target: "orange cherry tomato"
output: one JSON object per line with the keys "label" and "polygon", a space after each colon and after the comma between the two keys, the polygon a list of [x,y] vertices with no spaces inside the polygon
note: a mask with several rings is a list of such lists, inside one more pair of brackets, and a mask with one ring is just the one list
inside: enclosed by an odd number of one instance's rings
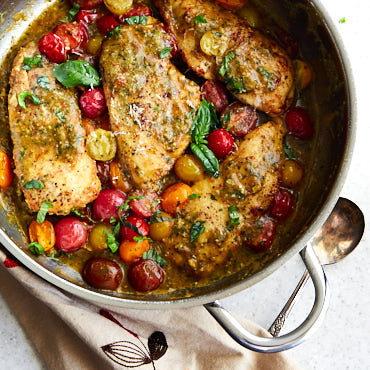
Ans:
{"label": "orange cherry tomato", "polygon": [[1,151],[0,152],[0,187],[1,189],[5,189],[11,185],[13,180],[14,176],[11,166],[11,161],[9,157],[5,152]]}
{"label": "orange cherry tomato", "polygon": [[181,206],[188,201],[188,197],[193,193],[191,187],[183,183],[177,183],[172,185],[166,189],[162,196],[162,202],[161,204],[164,211],[173,215],[177,214],[178,207]]}
{"label": "orange cherry tomato", "polygon": [[84,129],[85,129],[86,135],[87,136],[96,129],[96,127],[93,121],[87,118],[83,118],[81,121],[81,123]]}
{"label": "orange cherry tomato", "polygon": [[117,162],[113,161],[109,165],[110,176],[112,185],[115,189],[125,192],[130,191],[131,187],[130,183],[123,178],[121,171]]}
{"label": "orange cherry tomato", "polygon": [[222,5],[232,9],[237,9],[242,7],[247,4],[245,3],[248,1],[244,0],[216,0],[216,2]]}
{"label": "orange cherry tomato", "polygon": [[40,224],[35,220],[30,223],[29,229],[29,233],[30,241],[39,243],[44,249],[44,251],[50,250],[55,244],[55,233],[54,228],[52,223],[46,220]]}
{"label": "orange cherry tomato", "polygon": [[129,240],[125,240],[120,244],[119,253],[121,258],[124,262],[128,263],[132,263],[136,261],[142,257],[143,253],[149,250],[150,249],[150,245],[148,240],[144,240],[140,242],[133,241]]}

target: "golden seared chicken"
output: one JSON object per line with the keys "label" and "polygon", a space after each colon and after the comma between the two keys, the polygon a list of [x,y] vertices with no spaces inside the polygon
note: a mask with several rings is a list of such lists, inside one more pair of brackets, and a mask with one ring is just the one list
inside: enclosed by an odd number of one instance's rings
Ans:
{"label": "golden seared chicken", "polygon": [[76,90],[68,89],[59,84],[52,73],[52,69],[55,65],[44,58],[35,66],[29,70],[24,69],[25,58],[40,57],[37,43],[32,42],[21,48],[14,60],[10,78],[10,90],[8,100],[9,118],[11,134],[14,145],[14,152],[15,172],[20,182],[27,204],[32,211],[39,211],[42,202],[50,202],[52,207],[48,212],[54,214],[67,214],[73,207],[81,208],[96,198],[100,190],[100,182],[97,176],[95,162],[85,152],[84,136],[85,132],[81,124],[81,116],[78,104]]}
{"label": "golden seared chicken", "polygon": [[131,184],[139,188],[152,188],[165,175],[171,170],[176,159],[184,152],[190,141],[189,133],[192,122],[192,112],[200,106],[200,94],[199,87],[179,72],[170,61],[171,37],[165,32],[162,24],[149,16],[147,25],[123,25],[119,34],[108,39],[103,44],[100,62],[104,90],[110,117],[111,127],[117,138],[119,160],[124,173]]}
{"label": "golden seared chicken", "polygon": [[[200,194],[198,198],[189,201],[175,219],[175,223],[172,233],[164,242],[167,258],[171,259],[179,266],[198,276],[206,276],[225,261],[233,251],[243,245],[256,229],[256,224],[260,218],[268,209],[279,187],[279,168],[284,155],[282,142],[285,131],[282,123],[267,122],[246,135],[236,152],[232,154],[221,164],[220,177],[216,179],[208,177],[194,184],[192,188],[194,194]],[[239,215],[239,225],[232,226],[228,208],[235,206]],[[204,228],[195,241],[191,243],[191,238],[196,237],[198,228]]]}
{"label": "golden seared chicken", "polygon": [[291,61],[284,50],[276,43],[248,25],[245,20],[230,11],[224,9],[214,2],[205,0],[154,0],[165,20],[176,37],[182,54],[189,67],[206,79],[220,79],[224,81],[230,91],[241,101],[271,115],[278,115],[288,108],[291,101],[289,94],[293,85],[293,69]]}

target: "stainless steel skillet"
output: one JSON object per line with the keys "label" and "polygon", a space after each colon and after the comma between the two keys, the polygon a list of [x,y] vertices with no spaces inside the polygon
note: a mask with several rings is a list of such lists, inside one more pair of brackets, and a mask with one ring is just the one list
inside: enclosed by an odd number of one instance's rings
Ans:
{"label": "stainless steel skillet", "polygon": [[[255,2],[278,24],[292,33],[299,43],[302,56],[312,67],[314,74],[314,82],[301,98],[307,107],[315,125],[315,138],[313,146],[307,156],[306,180],[300,192],[297,210],[294,216],[283,228],[279,242],[270,253],[261,256],[260,269],[251,275],[249,270],[245,269],[205,286],[186,290],[179,290],[166,294],[137,295],[126,293],[116,293],[95,290],[84,283],[78,273],[68,267],[53,260],[41,257],[35,259],[25,252],[26,244],[23,232],[11,217],[11,208],[16,206],[9,194],[2,194],[0,206],[0,242],[17,258],[25,265],[40,276],[57,286],[80,297],[104,306],[117,306],[141,309],[164,309],[181,308],[203,304],[230,334],[243,345],[254,350],[265,352],[274,352],[292,347],[303,341],[320,321],[327,305],[326,295],[327,287],[325,277],[320,265],[311,250],[303,248],[311,237],[326,219],[338,199],[348,168],[354,145],[356,112],[355,111],[355,98],[350,67],[342,43],[320,1],[295,0],[260,0]],[[299,251],[313,279],[317,295],[314,307],[306,322],[293,332],[280,338],[264,339],[254,337],[242,330],[231,316],[224,311],[215,301],[245,289],[266,277]],[[0,11],[3,15],[4,22],[1,26],[2,34],[0,41],[0,59],[4,57],[26,28],[51,2],[37,0],[29,4],[19,0],[12,3],[0,0]],[[1,145],[7,147],[6,121],[6,110],[2,109],[0,115]],[[20,11],[30,13],[27,17],[18,16]],[[294,143],[298,151],[302,149],[299,143]],[[19,21],[14,24],[14,14]]]}

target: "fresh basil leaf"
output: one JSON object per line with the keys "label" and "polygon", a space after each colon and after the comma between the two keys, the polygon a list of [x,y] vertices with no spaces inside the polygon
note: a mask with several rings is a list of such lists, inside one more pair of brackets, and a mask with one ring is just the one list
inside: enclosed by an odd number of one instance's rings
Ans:
{"label": "fresh basil leaf", "polygon": [[112,252],[113,253],[117,252],[117,251],[119,248],[119,244],[116,240],[115,236],[113,234],[109,233],[105,230],[104,231],[105,235],[106,233],[107,239],[107,244],[109,248]]}
{"label": "fresh basil leaf", "polygon": [[31,253],[37,256],[42,255],[40,254],[44,253],[44,249],[43,246],[36,242],[31,242],[29,245],[29,249]]}
{"label": "fresh basil leaf", "polygon": [[238,94],[247,92],[247,89],[242,78],[236,79],[232,77],[225,76],[224,79],[224,81],[229,88],[235,93]]}
{"label": "fresh basil leaf", "polygon": [[204,221],[198,221],[192,224],[190,231],[190,241],[191,243],[195,242],[198,238],[205,230]]}
{"label": "fresh basil leaf", "polygon": [[34,57],[24,57],[22,69],[26,70],[30,70],[35,67],[42,67],[42,58],[40,54],[38,54]]}
{"label": "fresh basil leaf", "polygon": [[124,222],[123,225],[127,227],[128,227],[135,232],[140,236],[144,236],[143,235],[139,228],[131,223],[129,222]]}
{"label": "fresh basil leaf", "polygon": [[215,178],[218,178],[220,173],[220,169],[218,160],[214,154],[206,145],[202,144],[196,145],[198,144],[192,143],[191,145],[191,149],[194,154],[202,163],[204,167],[209,174]]}
{"label": "fresh basil leaf", "polygon": [[32,181],[28,181],[23,184],[24,189],[36,189],[40,190],[44,188],[44,184],[39,180],[30,180]]}
{"label": "fresh basil leaf", "polygon": [[92,65],[85,61],[79,60],[72,60],[58,65],[53,68],[53,73],[55,77],[63,86],[68,87],[75,87],[79,85],[88,86],[99,86],[101,81],[98,72]]}
{"label": "fresh basil leaf", "polygon": [[120,223],[117,223],[114,228],[113,231],[114,236],[117,237],[118,237],[120,230],[120,225],[121,227]]}
{"label": "fresh basil leaf", "polygon": [[107,33],[105,37],[108,38],[119,35],[121,30],[121,25],[119,25],[115,27],[109,31]]}
{"label": "fresh basil leaf", "polygon": [[67,14],[66,18],[63,20],[61,20],[62,23],[71,22],[72,22],[79,11],[80,9],[80,5],[78,3],[74,2],[72,7]]}
{"label": "fresh basil leaf", "polygon": [[45,220],[46,215],[49,209],[53,207],[51,203],[46,201],[43,201],[39,210],[37,214],[37,218],[36,219],[39,224],[43,223]]}
{"label": "fresh basil leaf", "polygon": [[171,51],[172,51],[172,47],[167,47],[163,49],[162,49],[160,53],[160,58],[163,59],[170,57]]}
{"label": "fresh basil leaf", "polygon": [[230,51],[224,58],[222,62],[221,66],[219,70],[219,73],[223,78],[227,72],[230,61],[234,58],[235,58],[235,53],[232,51]]}
{"label": "fresh basil leaf", "polygon": [[189,201],[190,200],[193,200],[201,196],[199,195],[201,194],[192,194],[188,196]]}
{"label": "fresh basil leaf", "polygon": [[187,115],[187,119],[188,117],[189,119],[194,117],[196,113],[196,111],[194,108],[192,109],[191,110]]}
{"label": "fresh basil leaf", "polygon": [[228,110],[224,116],[223,115],[222,121],[222,125],[225,126],[229,121],[230,123],[231,117],[231,112],[229,111]]}
{"label": "fresh basil leaf", "polygon": [[111,216],[110,219],[110,221],[109,221],[111,225],[116,224],[117,220],[114,216]]}
{"label": "fresh basil leaf", "polygon": [[129,25],[133,25],[140,24],[145,25],[147,23],[148,17],[144,15],[139,15],[141,16],[134,16],[127,18],[125,18],[125,22],[129,24]]}
{"label": "fresh basil leaf", "polygon": [[194,18],[194,23],[197,24],[204,24],[208,23],[206,19],[205,19],[203,15],[199,15]]}
{"label": "fresh basil leaf", "polygon": [[140,243],[146,240],[149,240],[147,241],[152,242],[152,239],[147,237],[141,236],[137,236],[133,237],[133,240],[138,243]]}
{"label": "fresh basil leaf", "polygon": [[162,222],[166,222],[164,221],[171,222],[172,220],[172,219],[166,216],[161,216],[162,212],[163,211],[157,210],[154,214],[149,220],[149,224],[157,223]]}
{"label": "fresh basil leaf", "polygon": [[156,250],[152,249],[151,250],[144,252],[142,256],[142,259],[151,259],[155,261],[160,267],[164,267],[166,265],[166,261],[162,258]]}
{"label": "fresh basil leaf", "polygon": [[230,222],[232,226],[235,226],[240,224],[239,217],[238,209],[236,205],[231,205],[233,206],[228,207],[228,211],[230,219]]}
{"label": "fresh basil leaf", "polygon": [[40,76],[37,80],[37,84],[42,88],[48,90],[49,90],[50,86],[49,78],[46,76]]}
{"label": "fresh basil leaf", "polygon": [[90,222],[95,224],[100,222],[101,221],[96,221],[92,219],[92,218],[87,215],[81,214],[76,208],[72,208],[71,213],[77,216],[77,217],[84,218],[85,218],[90,221]]}
{"label": "fresh basil leaf", "polygon": [[66,123],[66,119],[62,111],[58,108],[56,112],[56,116],[58,117],[60,121],[64,123],[65,121]]}
{"label": "fresh basil leaf", "polygon": [[20,92],[22,93],[18,94],[18,103],[21,108],[26,109],[26,98],[29,97],[35,105],[40,105],[41,103],[38,97],[35,95],[28,92]]}
{"label": "fresh basil leaf", "polygon": [[297,159],[293,153],[291,148],[286,144],[284,144],[283,147],[286,157],[291,160],[295,160]]}

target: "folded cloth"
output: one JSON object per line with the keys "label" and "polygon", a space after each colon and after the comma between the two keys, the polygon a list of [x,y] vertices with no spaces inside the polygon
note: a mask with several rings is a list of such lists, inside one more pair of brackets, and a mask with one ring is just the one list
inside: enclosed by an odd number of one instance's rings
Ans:
{"label": "folded cloth", "polygon": [[[203,307],[168,310],[136,310],[117,307],[109,310],[105,307],[99,307],[56,288],[19,264],[0,250],[0,292],[5,299],[50,369],[86,370],[93,369],[115,369],[136,368],[140,370],[155,369],[183,370],[212,369],[222,370],[253,369],[299,369],[298,365],[284,353],[272,354],[261,354],[245,349],[237,343],[226,333]],[[238,319],[246,329],[257,335],[269,335],[266,331],[254,323],[238,317]]]}

